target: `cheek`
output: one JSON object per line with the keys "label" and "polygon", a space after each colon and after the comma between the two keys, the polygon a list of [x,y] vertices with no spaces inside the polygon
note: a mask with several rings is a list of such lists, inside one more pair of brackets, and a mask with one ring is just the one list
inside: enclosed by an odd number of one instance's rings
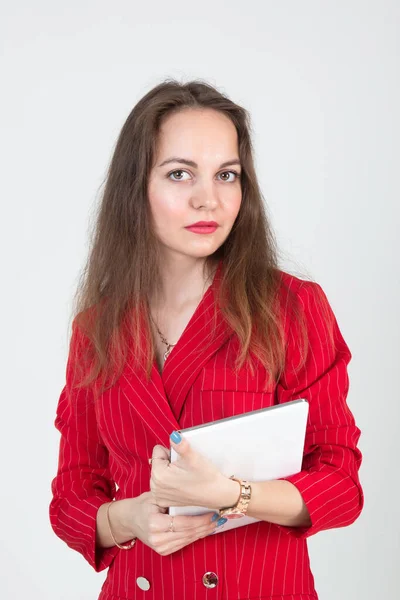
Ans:
{"label": "cheek", "polygon": [[222,199],[223,209],[226,215],[233,221],[235,220],[237,216],[241,206],[242,194],[241,189],[235,189],[226,193]]}
{"label": "cheek", "polygon": [[168,230],[171,226],[178,227],[185,224],[184,220],[185,204],[182,192],[181,193],[172,191],[170,188],[164,189],[160,186],[158,189],[154,188],[149,191],[149,200],[155,223],[159,231]]}

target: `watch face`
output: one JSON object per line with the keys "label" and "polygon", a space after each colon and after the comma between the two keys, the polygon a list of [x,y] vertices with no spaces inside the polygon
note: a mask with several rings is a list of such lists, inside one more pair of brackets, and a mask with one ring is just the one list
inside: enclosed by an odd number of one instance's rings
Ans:
{"label": "watch face", "polygon": [[242,518],[244,515],[241,513],[233,513],[229,514],[225,514],[224,517],[228,519],[228,520]]}

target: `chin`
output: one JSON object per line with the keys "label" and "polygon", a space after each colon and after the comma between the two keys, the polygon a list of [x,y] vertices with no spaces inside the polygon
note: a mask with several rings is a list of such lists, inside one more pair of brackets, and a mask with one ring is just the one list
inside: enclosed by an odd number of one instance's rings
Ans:
{"label": "chin", "polygon": [[215,240],[210,244],[211,240],[203,240],[204,243],[199,243],[202,241],[198,239],[197,243],[186,243],[179,246],[169,244],[165,242],[162,244],[165,251],[174,255],[184,255],[188,257],[200,259],[202,258],[206,258],[214,254],[221,246],[224,243],[225,239],[221,241],[219,239],[217,244]]}
{"label": "chin", "polygon": [[186,248],[185,253],[191,255],[201,257],[199,256],[205,257],[209,256],[215,253],[222,244],[211,244],[206,247],[206,246],[202,248],[201,247],[197,248]]}

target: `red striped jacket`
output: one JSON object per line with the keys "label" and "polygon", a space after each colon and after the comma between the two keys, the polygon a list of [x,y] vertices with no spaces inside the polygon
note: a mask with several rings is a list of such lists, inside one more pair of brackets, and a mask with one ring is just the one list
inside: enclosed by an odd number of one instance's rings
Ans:
{"label": "red striped jacket", "polygon": [[[287,351],[285,372],[269,392],[263,391],[265,372],[260,366],[252,377],[247,368],[235,375],[232,359],[238,354],[238,339],[219,314],[215,339],[209,347],[203,342],[209,330],[215,302],[214,292],[220,280],[221,265],[174,349],[167,359],[161,376],[154,361],[150,383],[127,363],[117,383],[103,394],[94,408],[91,389],[77,390],[73,387],[76,359],[84,340],[77,327],[73,328],[66,372],[66,382],[58,402],[55,424],[61,434],[58,471],[52,482],[50,521],[55,533],[70,547],[80,552],[96,571],[109,569],[98,600],[170,600],[237,599],[318,600],[307,548],[307,538],[323,530],[347,526],[355,521],[363,508],[364,498],[358,475],[362,455],[357,445],[361,433],[346,402],[349,384],[347,366],[351,356],[326,297],[319,285],[282,272],[282,281],[297,294],[305,313],[310,343],[305,366],[295,374],[293,367],[299,360],[296,327],[286,318]],[[169,448],[169,435],[173,431],[291,400],[306,397],[310,407],[307,427],[302,470],[286,479],[298,488],[309,510],[312,524],[310,528],[288,527],[262,521],[201,539],[168,556],[161,556],[139,540],[129,552],[115,547],[103,549],[95,546],[96,513],[100,505],[111,500],[137,496],[149,489],[150,467],[148,460],[156,443]],[[334,349],[329,345],[327,322],[318,299],[322,295],[334,324]],[[205,573],[214,573],[215,587],[211,588]]]}

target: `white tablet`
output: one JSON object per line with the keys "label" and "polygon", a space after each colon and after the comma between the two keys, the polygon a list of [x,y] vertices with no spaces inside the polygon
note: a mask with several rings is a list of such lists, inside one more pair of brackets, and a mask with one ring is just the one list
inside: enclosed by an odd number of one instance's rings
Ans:
{"label": "white tablet", "polygon": [[[226,418],[185,429],[179,430],[194,448],[212,461],[220,471],[228,477],[233,476],[251,481],[262,481],[276,479],[297,473],[301,470],[309,405],[307,399],[297,399],[288,402]],[[218,509],[214,507],[202,507],[187,506],[183,507],[170,507],[169,515],[195,515]],[[238,519],[230,520],[221,529],[225,530],[258,521],[249,517]],[[171,446],[171,463],[179,458],[176,452]]]}

